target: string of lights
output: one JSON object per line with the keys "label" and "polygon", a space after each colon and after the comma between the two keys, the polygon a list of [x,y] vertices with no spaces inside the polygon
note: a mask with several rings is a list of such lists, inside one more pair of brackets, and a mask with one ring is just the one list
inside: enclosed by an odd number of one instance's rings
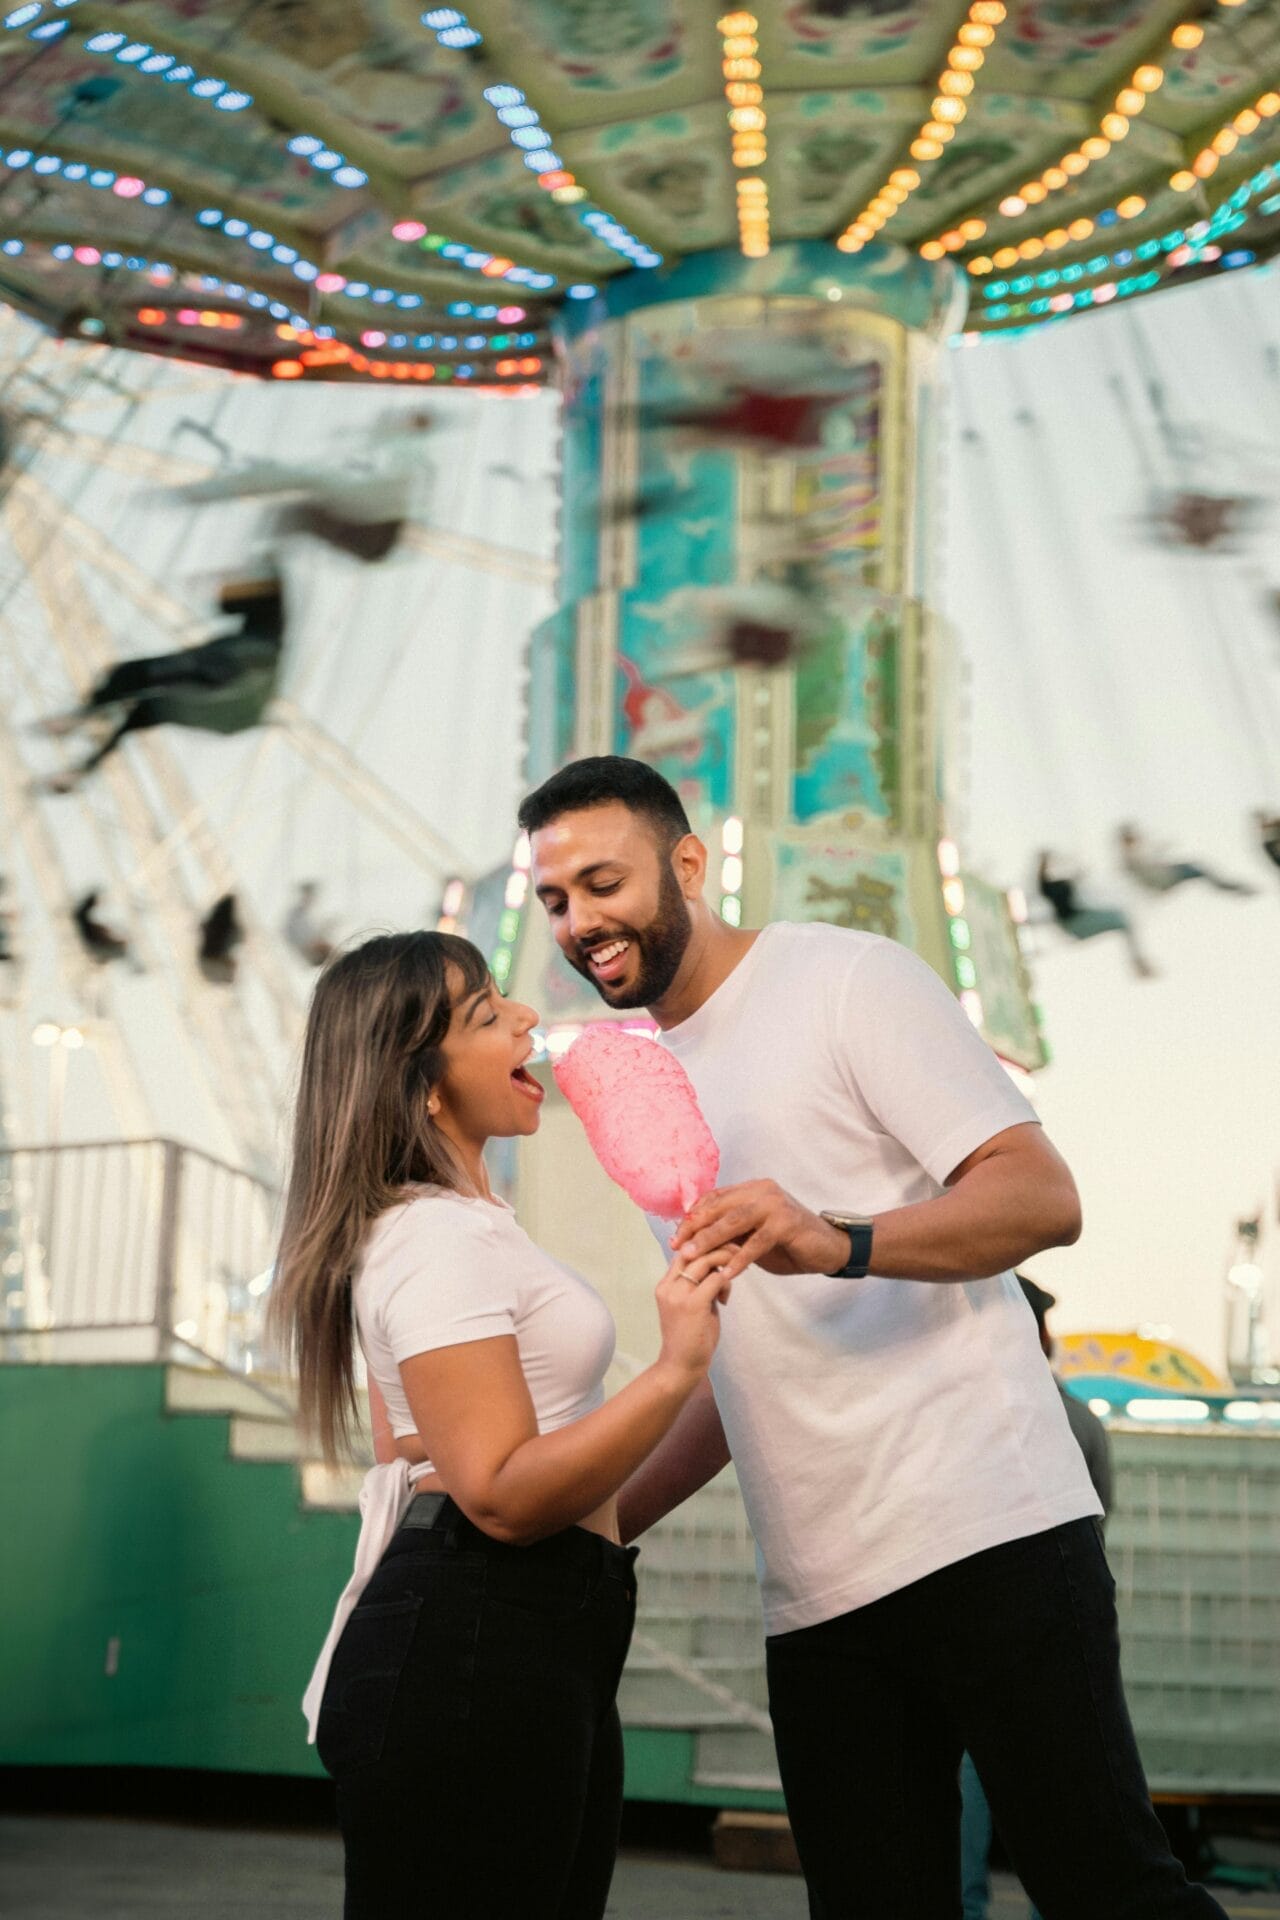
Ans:
{"label": "string of lights", "polygon": [[171,195],[165,188],[150,185],[136,176],[118,174],[111,169],[96,167],[79,160],[66,160],[58,155],[27,147],[15,147],[5,152],[0,163],[11,172],[19,172],[29,167],[33,174],[50,177],[58,176],[72,184],[82,183],[99,190],[109,188],[119,199],[140,199],[146,206],[157,207],[170,203]]}
{"label": "string of lights", "polygon": [[118,31],[101,31],[90,35],[84,41],[85,51],[97,55],[110,55],[120,64],[128,66],[140,74],[183,86],[194,98],[205,101],[217,110],[232,113],[242,111],[253,104],[253,95],[216,76],[199,74],[178,55],[161,50]]}
{"label": "string of lights", "polygon": [[[553,138],[523,90],[505,81],[486,86],[482,95],[540,185],[559,204],[577,204],[587,201],[587,192],[554,148]],[[589,204],[579,217],[598,239],[642,269],[661,266],[663,257],[601,208]],[[421,15],[422,24],[434,32],[440,45],[455,48],[470,48],[483,44],[483,36],[461,11],[451,8],[430,8]],[[400,222],[401,227],[417,223]]]}
{"label": "string of lights", "polygon": [[[937,161],[967,114],[975,76],[1007,15],[1003,0],[974,0],[947,56],[929,118],[910,145],[910,156],[921,165]],[[895,167],[877,193],[835,241],[840,250],[855,253],[877,236],[884,225],[894,218],[920,184],[921,176],[915,167]],[[962,223],[961,234],[964,241],[980,238],[986,231],[986,222],[976,217]]]}
{"label": "string of lights", "polygon": [[407,218],[396,222],[392,229],[392,237],[401,243],[418,245],[423,251],[437,254],[465,270],[478,272],[489,278],[500,278],[541,292],[557,285],[556,276],[517,265],[508,259],[449,239],[444,235],[429,230],[423,221]]}
{"label": "string of lights", "polygon": [[[746,10],[723,15],[716,24],[722,39],[722,68],[732,142],[732,157],[735,168],[762,168],[767,159],[767,120],[759,52],[757,17]],[[744,257],[764,257],[770,250],[770,225],[767,181],[757,172],[736,179],[736,198],[740,245]]]}
{"label": "string of lights", "polygon": [[[1213,266],[1228,272],[1254,263],[1257,254],[1245,245],[1220,246],[1248,224],[1250,203],[1280,180],[1279,160],[1262,169],[1239,187],[1209,218],[1147,239],[1138,246],[1008,280],[998,280],[983,288],[984,298],[990,302],[982,318],[994,322],[1036,320],[1149,292],[1168,275],[1188,267]],[[1147,263],[1163,256],[1163,265],[1123,279],[1065,291],[1079,282],[1136,262]],[[1266,219],[1280,211],[1280,194],[1261,200],[1254,212]],[[1030,295],[1034,298],[1010,300],[1009,295]],[[1013,326],[999,329],[1005,333],[1019,330]]]}
{"label": "string of lights", "polygon": [[325,175],[337,185],[349,189],[357,189],[367,184],[369,175],[349,162],[343,154],[331,148],[317,136],[300,132],[289,139],[287,146],[289,152],[308,161],[311,167]]}
{"label": "string of lights", "polygon": [[[1137,217],[1147,210],[1147,202],[1140,194],[1133,194],[1090,218],[1081,216],[1069,224],[995,250],[991,256],[980,255],[966,263],[971,274],[982,278],[994,270],[1011,267],[1021,260],[1037,259],[1041,254],[1090,237],[1095,230]],[[1216,133],[1212,142],[1198,153],[1192,169],[1179,169],[1170,176],[1168,185],[1176,191],[1186,191],[1212,175],[1222,158],[1234,151],[1242,138],[1248,138],[1262,127],[1265,121],[1280,112],[1280,93],[1269,90],[1260,95],[1252,107],[1241,110]],[[938,257],[941,250],[951,250],[948,243],[958,237],[953,233],[921,248],[924,257]]]}

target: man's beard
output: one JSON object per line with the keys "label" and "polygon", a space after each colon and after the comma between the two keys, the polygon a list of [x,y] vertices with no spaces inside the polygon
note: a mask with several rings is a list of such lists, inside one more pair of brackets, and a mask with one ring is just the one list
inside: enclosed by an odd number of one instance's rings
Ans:
{"label": "man's beard", "polygon": [[692,934],[686,902],[669,861],[661,864],[658,908],[654,916],[643,931],[621,926],[595,945],[606,945],[614,938],[628,938],[639,958],[634,984],[616,989],[598,979],[588,961],[570,957],[572,966],[590,981],[609,1006],[620,1009],[647,1007],[662,1001],[675,979]]}

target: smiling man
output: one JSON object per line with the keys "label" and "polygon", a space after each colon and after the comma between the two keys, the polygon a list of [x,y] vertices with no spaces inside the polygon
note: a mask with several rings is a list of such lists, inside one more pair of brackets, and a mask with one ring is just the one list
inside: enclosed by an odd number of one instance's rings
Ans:
{"label": "smiling man", "polygon": [[1188,1885],[1152,1810],[1120,1684],[1114,1593],[1096,1525],[1100,1509],[1012,1269],[1037,1251],[1076,1240],[1081,1221],[1074,1181],[1026,1103],[934,972],[910,951],[882,938],[816,923],[730,929],[703,901],[707,856],[671,786],[643,762],[609,756],[572,762],[524,801],[518,818],[531,838],[534,884],[563,954],[614,1010],[646,1006],[691,1078],[721,1153],[722,1186],[658,1239],[693,1257],[719,1250],[735,1286],[710,1381],[620,1497],[623,1539],[633,1539],[733,1460],[760,1555],[771,1710],[782,1777],[815,1920],[955,1920],[960,1913],[958,1770],[963,1751],[973,1754],[1006,1847],[1045,1920],[1182,1920],[1222,1914],[1204,1890]]}

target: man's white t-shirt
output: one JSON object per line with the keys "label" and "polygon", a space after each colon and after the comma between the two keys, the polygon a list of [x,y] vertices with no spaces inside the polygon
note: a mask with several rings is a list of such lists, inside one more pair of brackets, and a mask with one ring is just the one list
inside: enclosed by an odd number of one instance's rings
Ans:
{"label": "man's white t-shirt", "polygon": [[[777,1276],[752,1265],[735,1282],[710,1376],[758,1549],[766,1632],[780,1633],[837,1617],[983,1549],[1101,1511],[1027,1305],[1013,1274],[946,1282]],[[766,926],[728,978],[692,1016],[660,1037],[688,1072],[720,1152],[720,1185],[770,1177],[810,1209],[872,1215],[936,1196],[955,1167],[996,1133],[1037,1118],[936,973],[912,952],[886,939],[815,922]],[[665,1248],[670,1227],[650,1221]]]}

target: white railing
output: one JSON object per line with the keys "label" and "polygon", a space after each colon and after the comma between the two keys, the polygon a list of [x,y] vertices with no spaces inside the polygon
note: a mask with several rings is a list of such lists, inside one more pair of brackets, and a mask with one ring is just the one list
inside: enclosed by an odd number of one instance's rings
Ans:
{"label": "white railing", "polygon": [[260,1369],[264,1361],[263,1320],[277,1225],[277,1195],[256,1177],[204,1153],[163,1138],[0,1149],[0,1356],[11,1361],[192,1357],[243,1375]]}

